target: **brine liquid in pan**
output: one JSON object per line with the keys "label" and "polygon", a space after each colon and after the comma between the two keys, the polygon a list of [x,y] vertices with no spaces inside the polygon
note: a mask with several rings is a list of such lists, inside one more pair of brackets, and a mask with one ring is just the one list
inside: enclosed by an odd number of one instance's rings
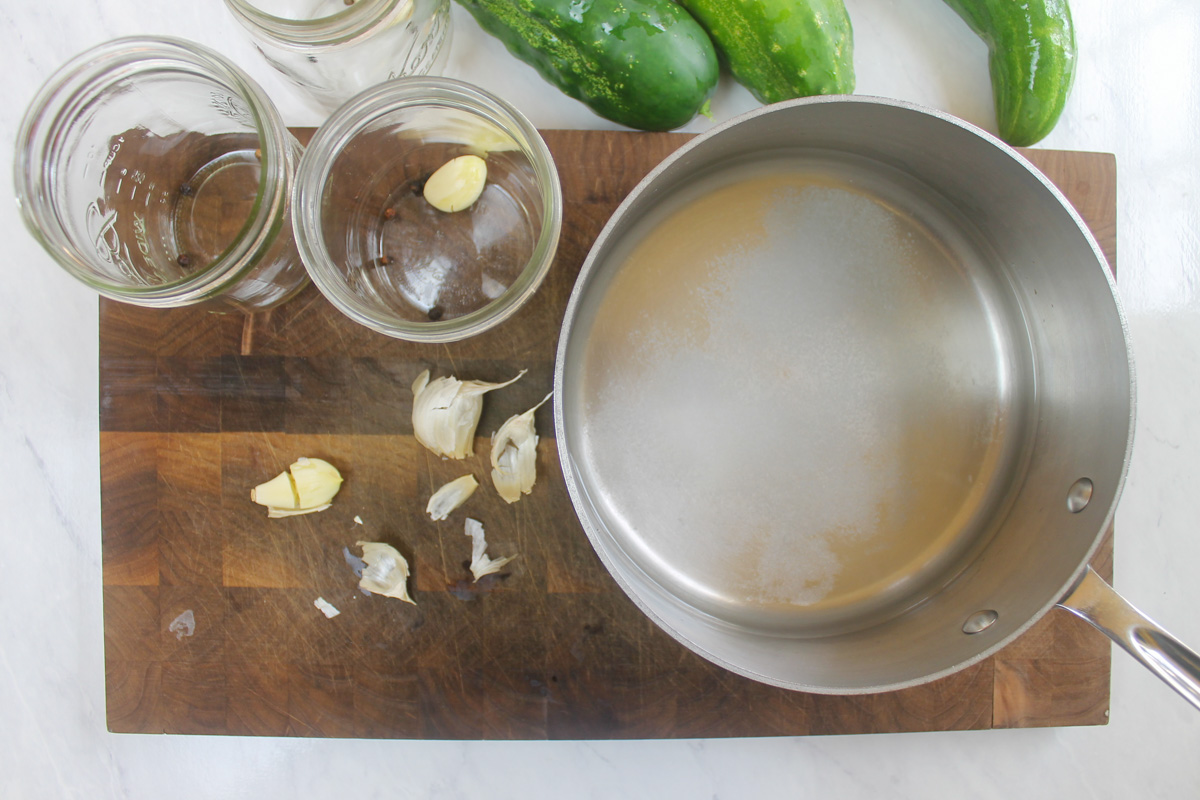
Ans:
{"label": "brine liquid in pan", "polygon": [[983,527],[1002,505],[1006,474],[1019,469],[1031,368],[1017,308],[1010,286],[967,237],[959,216],[904,177],[842,159],[789,156],[727,166],[679,190],[644,219],[608,257],[590,307],[580,310],[585,349],[577,383],[584,483],[614,541],[648,576],[691,606],[734,624],[791,635],[824,634],[890,616],[952,574],[963,556],[991,532]]}

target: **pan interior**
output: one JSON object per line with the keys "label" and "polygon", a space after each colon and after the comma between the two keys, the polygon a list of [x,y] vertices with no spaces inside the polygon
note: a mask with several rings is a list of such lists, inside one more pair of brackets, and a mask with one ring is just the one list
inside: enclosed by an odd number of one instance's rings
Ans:
{"label": "pan interior", "polygon": [[613,544],[666,593],[720,621],[779,635],[822,635],[858,629],[899,613],[959,570],[968,552],[986,539],[1018,471],[1032,402],[1031,355],[1010,285],[959,213],[922,184],[878,163],[830,152],[788,151],[725,162],[641,208],[630,228],[608,239],[579,312],[574,362],[563,400],[577,421],[573,458],[580,480]]}

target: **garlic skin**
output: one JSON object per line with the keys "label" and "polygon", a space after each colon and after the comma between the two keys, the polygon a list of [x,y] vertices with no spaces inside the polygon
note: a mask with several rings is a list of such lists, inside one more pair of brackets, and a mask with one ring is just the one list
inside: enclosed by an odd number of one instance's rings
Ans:
{"label": "garlic skin", "polygon": [[504,566],[516,558],[516,555],[494,559],[489,558],[486,553],[487,544],[483,527],[479,521],[468,517],[465,522],[465,528],[464,533],[472,539],[472,556],[470,568],[475,583],[483,576],[497,572]]}
{"label": "garlic skin", "polygon": [[359,582],[359,587],[369,592],[396,598],[414,605],[415,601],[409,595],[407,589],[407,580],[410,574],[407,560],[393,547],[384,543],[357,541],[357,545],[363,550],[362,561],[366,564]]}
{"label": "garlic skin", "polygon": [[448,515],[464,503],[474,492],[479,485],[473,475],[467,474],[442,486],[433,494],[428,502],[426,510],[432,520],[437,521],[445,520]]}
{"label": "garlic skin", "polygon": [[331,507],[331,504],[327,503],[315,507],[298,509],[283,509],[275,507],[268,507],[268,518],[275,519],[302,515],[324,511]]}
{"label": "garlic skin", "polygon": [[330,508],[332,500],[340,490],[343,479],[339,471],[323,459],[301,457],[284,472],[251,490],[250,499],[254,502],[268,507],[268,518],[280,518],[318,512]]}
{"label": "garlic skin", "polygon": [[331,619],[337,616],[341,613],[340,610],[335,607],[323,598],[319,596],[313,603],[316,608],[322,612],[327,619]]}
{"label": "garlic skin", "polygon": [[530,494],[536,479],[536,448],[539,438],[535,433],[534,418],[535,411],[551,397],[552,392],[536,405],[522,414],[511,417],[493,434],[491,451],[492,479],[497,492],[509,504],[516,502],[524,494]]}
{"label": "garlic skin", "polygon": [[414,435],[419,442],[435,454],[455,459],[461,459],[474,454],[474,438],[482,410],[484,393],[510,385],[524,375],[527,370],[521,370],[516,377],[504,383],[489,383],[478,381],[461,381],[451,376],[429,381],[429,370],[424,370],[411,385],[414,396],[412,416]]}

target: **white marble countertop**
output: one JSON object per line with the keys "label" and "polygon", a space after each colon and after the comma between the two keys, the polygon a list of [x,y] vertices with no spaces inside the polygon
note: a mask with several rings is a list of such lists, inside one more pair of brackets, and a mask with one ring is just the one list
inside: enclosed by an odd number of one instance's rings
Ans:
{"label": "white marble countertop", "polygon": [[[58,270],[23,229],[12,203],[0,204],[0,228],[9,247],[0,304],[0,496],[9,520],[0,539],[0,797],[63,797],[523,797],[900,797],[1186,797],[1200,791],[1200,715],[1120,651],[1113,653],[1111,724],[1094,728],[708,741],[473,743],[113,735],[105,727],[98,464],[97,305],[94,295]],[[1200,646],[1200,525],[1200,415],[1200,190],[1200,7],[1191,0],[1077,0],[1073,6],[1081,54],[1075,89],[1058,128],[1039,146],[1112,152],[1118,157],[1118,276],[1138,367],[1138,425],[1127,487],[1117,515],[1116,586],[1140,607],[1193,646]],[[222,51],[263,83],[291,125],[319,123],[257,56],[219,0],[185,4],[103,0],[46,0],[5,4],[0,161],[10,164],[16,125],[35,89],[67,58],[104,39],[140,33],[184,36]],[[855,25],[858,91],[932,105],[994,130],[984,47],[939,0],[846,0]],[[454,49],[446,72],[507,96],[540,127],[613,128],[543,82],[531,69],[517,62],[456,6]],[[725,77],[712,106],[717,122],[755,106],[748,94]],[[713,123],[701,119],[687,130],[702,130]]]}

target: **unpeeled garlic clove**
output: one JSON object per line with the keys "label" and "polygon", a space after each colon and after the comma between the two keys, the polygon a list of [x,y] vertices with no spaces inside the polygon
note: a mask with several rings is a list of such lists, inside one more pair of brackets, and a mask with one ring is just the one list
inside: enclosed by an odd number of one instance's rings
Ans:
{"label": "unpeeled garlic clove", "polygon": [[414,605],[415,601],[407,593],[407,580],[409,576],[409,568],[407,560],[393,547],[384,543],[357,541],[357,545],[363,550],[362,560],[365,565],[359,584],[360,588],[372,593],[396,598]]}
{"label": "unpeeled garlic clove", "polygon": [[486,552],[487,544],[482,524],[477,520],[468,517],[465,522],[464,533],[472,539],[472,558],[470,566],[474,581],[478,581],[483,576],[497,572],[504,566],[515,559],[516,555],[494,559],[487,556]]}
{"label": "unpeeled garlic clove", "polygon": [[423,189],[424,199],[439,210],[450,213],[466,209],[477,201],[485,186],[487,175],[487,165],[483,158],[476,155],[463,155],[452,159],[441,166],[427,179]]}
{"label": "unpeeled garlic clove", "polygon": [[323,459],[301,457],[283,473],[251,490],[250,497],[253,502],[268,507],[268,518],[279,518],[317,512],[328,509],[343,480],[338,470]]}
{"label": "unpeeled garlic clove", "polygon": [[449,514],[464,503],[474,492],[479,485],[473,475],[468,474],[446,484],[436,491],[431,497],[427,505],[426,511],[434,521],[445,520]]}
{"label": "unpeeled garlic clove", "polygon": [[511,380],[501,383],[489,383],[478,381],[461,381],[451,376],[429,381],[429,370],[424,370],[411,385],[414,396],[412,416],[414,435],[419,442],[435,454],[456,459],[461,459],[473,454],[474,437],[482,410],[483,394],[509,385],[524,375],[526,371],[522,370]]}
{"label": "unpeeled garlic clove", "polygon": [[538,440],[534,424],[534,415],[537,409],[551,397],[552,392],[531,409],[521,414],[509,418],[492,437],[491,459],[493,484],[500,495],[507,503],[514,503],[524,494],[530,494],[536,479],[536,448]]}

